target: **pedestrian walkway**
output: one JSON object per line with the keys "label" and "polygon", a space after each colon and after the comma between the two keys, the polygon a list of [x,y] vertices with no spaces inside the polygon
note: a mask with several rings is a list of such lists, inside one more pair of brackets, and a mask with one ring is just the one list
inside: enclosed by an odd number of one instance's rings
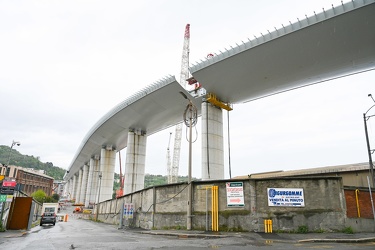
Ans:
{"label": "pedestrian walkway", "polygon": [[286,242],[300,243],[307,242],[327,242],[348,243],[371,242],[375,242],[375,233],[357,233],[353,234],[337,233],[310,233],[302,234],[288,233],[284,233],[242,232],[215,232],[176,230],[151,230],[147,231],[140,231],[140,233],[145,234],[159,235],[174,236],[184,238],[212,238],[235,237],[250,237],[259,240],[271,241]]}
{"label": "pedestrian walkway", "polygon": [[21,237],[29,232],[26,230],[8,230],[4,232],[0,232],[0,238],[8,238]]}
{"label": "pedestrian walkway", "polygon": [[[322,242],[352,243],[369,242],[375,242],[375,233],[356,233],[352,234],[338,233],[308,233],[304,234],[284,233],[243,232],[219,232],[187,230],[148,230],[137,228],[126,228],[121,230],[129,231],[137,233],[146,234],[165,236],[173,236],[181,238],[214,238],[237,237],[251,238],[260,241],[288,242],[293,243]],[[0,238],[8,238],[21,237],[38,229],[38,226],[29,230],[8,230],[4,232],[0,232]]]}

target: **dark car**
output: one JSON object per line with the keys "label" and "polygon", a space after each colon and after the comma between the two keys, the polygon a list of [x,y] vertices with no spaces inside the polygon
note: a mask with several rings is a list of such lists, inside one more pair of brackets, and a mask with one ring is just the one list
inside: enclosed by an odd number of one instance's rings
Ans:
{"label": "dark car", "polygon": [[44,224],[51,224],[55,225],[56,221],[56,214],[52,212],[45,212],[47,213],[43,213],[40,220],[40,226],[42,226]]}

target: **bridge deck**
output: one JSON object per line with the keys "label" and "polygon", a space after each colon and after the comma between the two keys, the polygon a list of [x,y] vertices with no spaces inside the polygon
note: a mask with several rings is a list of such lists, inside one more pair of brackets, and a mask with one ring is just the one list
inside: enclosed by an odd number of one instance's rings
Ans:
{"label": "bridge deck", "polygon": [[200,63],[190,68],[195,79],[199,81],[208,92],[215,93],[222,101],[234,103],[245,102],[282,92],[351,74],[375,69],[375,1],[353,1],[299,21],[232,48]]}

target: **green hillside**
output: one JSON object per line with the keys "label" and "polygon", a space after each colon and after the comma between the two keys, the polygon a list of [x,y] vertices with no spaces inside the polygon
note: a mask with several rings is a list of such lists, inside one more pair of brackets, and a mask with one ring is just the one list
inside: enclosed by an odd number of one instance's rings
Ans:
{"label": "green hillside", "polygon": [[[39,160],[39,157],[24,155],[20,153],[15,149],[11,149],[11,155],[9,165],[13,165],[22,167],[27,168],[32,168],[38,170],[45,170],[46,175],[53,177],[56,180],[62,180],[66,170],[56,166],[54,166],[52,162],[48,162],[44,163]],[[10,151],[10,147],[2,145],[0,145],[0,163],[4,165],[8,164],[9,155]]]}
{"label": "green hillside", "polygon": [[[45,170],[46,175],[53,177],[56,180],[62,180],[66,170],[56,166],[54,166],[52,162],[48,162],[44,163],[39,160],[39,157],[24,155],[20,153],[15,149],[11,149],[10,165],[13,165],[27,168],[31,168],[39,170]],[[167,184],[167,176],[146,174],[145,179],[144,187],[146,188],[148,187]],[[10,151],[10,147],[2,145],[0,145],[0,163],[7,166]],[[119,174],[115,173],[114,191],[119,188]],[[186,182],[189,178],[186,176],[178,176],[178,182]]]}

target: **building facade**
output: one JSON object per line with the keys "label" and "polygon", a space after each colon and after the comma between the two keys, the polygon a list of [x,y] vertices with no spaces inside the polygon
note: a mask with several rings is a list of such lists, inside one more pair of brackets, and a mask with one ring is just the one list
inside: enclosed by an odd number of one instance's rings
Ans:
{"label": "building facade", "polygon": [[43,170],[36,170],[29,168],[25,168],[11,165],[7,167],[4,166],[0,166],[0,175],[4,175],[6,179],[15,179],[15,180],[19,186],[20,190],[29,195],[38,190],[41,190],[45,192],[47,196],[51,196],[53,193],[53,186],[54,178],[49,176],[45,174]]}

